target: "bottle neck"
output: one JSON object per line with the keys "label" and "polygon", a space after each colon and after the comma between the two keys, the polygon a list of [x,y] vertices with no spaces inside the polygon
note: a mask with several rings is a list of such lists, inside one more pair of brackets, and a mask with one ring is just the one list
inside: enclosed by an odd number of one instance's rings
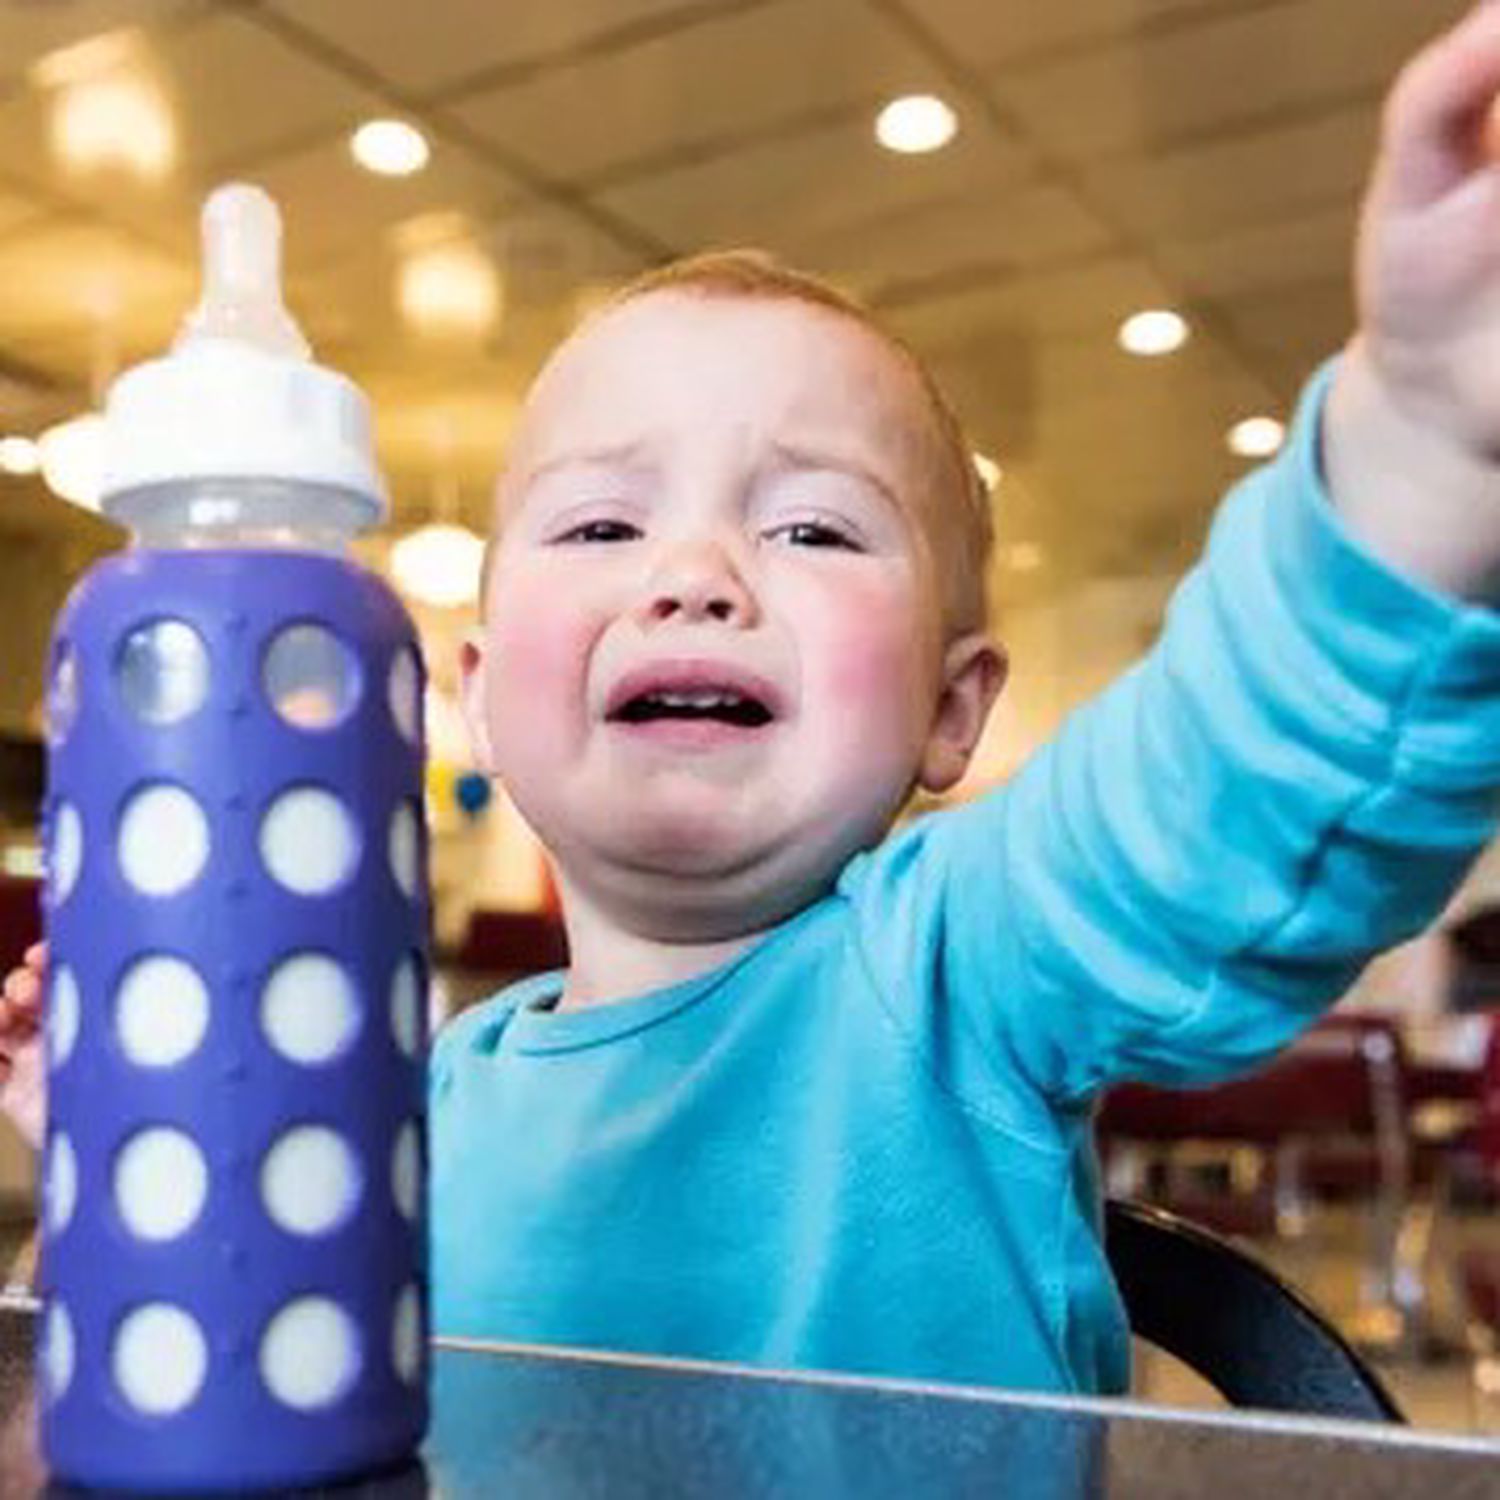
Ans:
{"label": "bottle neck", "polygon": [[371,504],[349,491],[272,479],[227,478],[178,481],[142,487],[110,496],[105,507],[110,516],[130,530],[132,546],[155,549],[278,549],[345,554],[355,536],[373,520]]}

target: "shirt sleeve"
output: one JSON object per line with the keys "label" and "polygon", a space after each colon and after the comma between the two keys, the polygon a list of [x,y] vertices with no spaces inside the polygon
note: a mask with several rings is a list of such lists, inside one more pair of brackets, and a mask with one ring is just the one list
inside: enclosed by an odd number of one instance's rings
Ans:
{"label": "shirt sleeve", "polygon": [[1176,591],[1158,645],[1114,686],[1076,714],[1006,787],[966,807],[922,820],[868,857],[852,881],[865,951],[897,1020],[930,1038],[935,1065],[967,1088],[976,1048],[1056,1102],[1080,1101],[1112,1081],[1206,1082],[1255,1065],[1346,990],[1370,955],[1427,926],[1496,828],[1500,781],[1500,615],[1449,599],[1395,574],[1359,545],[1334,513],[1321,476],[1317,438],[1332,366],[1311,383],[1283,455],[1232,491],[1216,519],[1205,556]]}

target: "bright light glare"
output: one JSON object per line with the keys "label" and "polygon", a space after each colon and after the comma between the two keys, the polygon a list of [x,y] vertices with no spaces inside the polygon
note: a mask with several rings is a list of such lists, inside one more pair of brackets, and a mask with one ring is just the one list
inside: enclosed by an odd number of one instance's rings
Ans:
{"label": "bright light glare", "polygon": [[152,182],[168,175],[178,155],[173,118],[159,90],[147,79],[123,75],[80,83],[62,91],[54,98],[50,120],[53,150],[68,169],[80,172],[118,169]]}
{"label": "bright light glare", "polygon": [[0,437],[0,472],[15,475],[34,475],[42,465],[37,443],[31,438],[20,436]]}
{"label": "bright light glare", "polygon": [[101,415],[90,412],[58,424],[44,431],[38,441],[41,469],[45,482],[59,497],[88,509],[97,510],[103,481],[105,422]]}
{"label": "bright light glare", "polygon": [[454,607],[471,604],[477,599],[485,542],[469,528],[448,524],[433,524],[421,528],[397,541],[391,552],[391,569],[399,588],[415,600],[439,607]]}
{"label": "bright light glare", "polygon": [[1263,458],[1271,456],[1280,450],[1285,438],[1285,428],[1281,422],[1268,416],[1253,416],[1240,421],[1233,426],[1228,435],[1228,445],[1234,454],[1248,458]]}
{"label": "bright light glare", "polygon": [[1003,477],[1003,469],[994,459],[982,452],[974,451],[971,456],[974,465],[986,490],[993,492],[1000,484]]}
{"label": "bright light glare", "polygon": [[389,119],[380,119],[367,122],[358,128],[350,139],[351,151],[356,161],[371,172],[388,176],[406,176],[418,172],[427,164],[430,154],[426,139],[419,130],[404,121]]}
{"label": "bright light glare", "polygon": [[875,127],[876,138],[881,145],[894,152],[916,154],[934,151],[948,144],[957,132],[957,118],[953,110],[941,99],[930,95],[911,95],[894,99],[879,112]]}
{"label": "bright light glare", "polygon": [[484,332],[498,320],[502,301],[500,279],[494,263],[472,242],[458,242],[417,251],[402,262],[397,273],[397,297],[401,314],[420,331],[438,334],[470,334]]}
{"label": "bright light glare", "polygon": [[1165,309],[1153,309],[1139,312],[1126,319],[1119,331],[1119,342],[1127,352],[1144,357],[1160,356],[1174,352],[1185,344],[1189,336],[1189,326],[1179,313]]}
{"label": "bright light glare", "polygon": [[47,54],[30,68],[31,80],[46,96],[48,137],[54,155],[67,171],[77,173],[118,170],[152,182],[168,176],[178,157],[177,130],[173,110],[142,35],[137,28],[123,28]]}

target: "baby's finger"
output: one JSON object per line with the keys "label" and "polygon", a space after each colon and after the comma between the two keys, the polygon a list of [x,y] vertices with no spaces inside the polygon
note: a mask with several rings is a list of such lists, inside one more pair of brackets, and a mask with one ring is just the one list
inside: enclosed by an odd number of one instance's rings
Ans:
{"label": "baby's finger", "polygon": [[27,948],[23,956],[23,962],[26,967],[39,972],[45,968],[47,953],[47,943],[43,941],[32,944]]}
{"label": "baby's finger", "polygon": [[5,978],[3,985],[0,989],[0,995],[13,1006],[34,1006],[39,999],[41,986],[40,978],[35,972],[27,969],[18,969],[10,972]]}
{"label": "baby's finger", "polygon": [[1385,110],[1384,147],[1387,191],[1397,207],[1420,208],[1457,188],[1480,161],[1484,122],[1500,90],[1500,4],[1485,0],[1458,25],[1432,43],[1406,67],[1389,96]]}

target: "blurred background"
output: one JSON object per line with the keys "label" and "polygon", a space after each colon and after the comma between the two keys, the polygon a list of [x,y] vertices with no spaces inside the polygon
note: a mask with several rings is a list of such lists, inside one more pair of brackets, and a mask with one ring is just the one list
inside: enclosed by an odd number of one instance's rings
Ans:
{"label": "blurred background", "polygon": [[[925,357],[960,411],[993,502],[1000,541],[989,586],[1015,675],[960,797],[1001,780],[1082,701],[1145,649],[1224,489],[1278,447],[1304,380],[1348,335],[1352,236],[1384,92],[1403,58],[1468,7],[1459,0],[444,0],[0,0],[0,960],[8,967],[34,915],[43,659],[51,620],[71,584],[122,537],[96,513],[98,406],[115,373],[165,348],[197,294],[197,214],[205,193],[229,178],[260,183],[282,206],[289,301],[321,360],[350,374],[372,397],[393,515],[361,552],[402,591],[419,622],[433,679],[427,709],[441,1007],[450,1008],[560,954],[547,871],[502,792],[472,774],[455,701],[457,645],[470,624],[490,487],[522,394],[553,344],[621,281],[672,256],[715,246],[760,245],[861,295]],[[1124,1100],[1105,1119],[1116,1183],[1194,1204],[1283,1258],[1391,1368],[1418,1416],[1454,1428],[1481,1424],[1500,1391],[1494,1190],[1483,1095],[1495,967],[1485,913],[1500,893],[1500,860],[1488,855],[1436,930],[1369,973],[1347,1008],[1378,1025],[1401,1063],[1393,1085],[1360,1032],[1344,1058],[1342,1131],[1277,1101],[1206,1125]],[[0,1181],[22,1205],[30,1164],[0,1141]]]}

